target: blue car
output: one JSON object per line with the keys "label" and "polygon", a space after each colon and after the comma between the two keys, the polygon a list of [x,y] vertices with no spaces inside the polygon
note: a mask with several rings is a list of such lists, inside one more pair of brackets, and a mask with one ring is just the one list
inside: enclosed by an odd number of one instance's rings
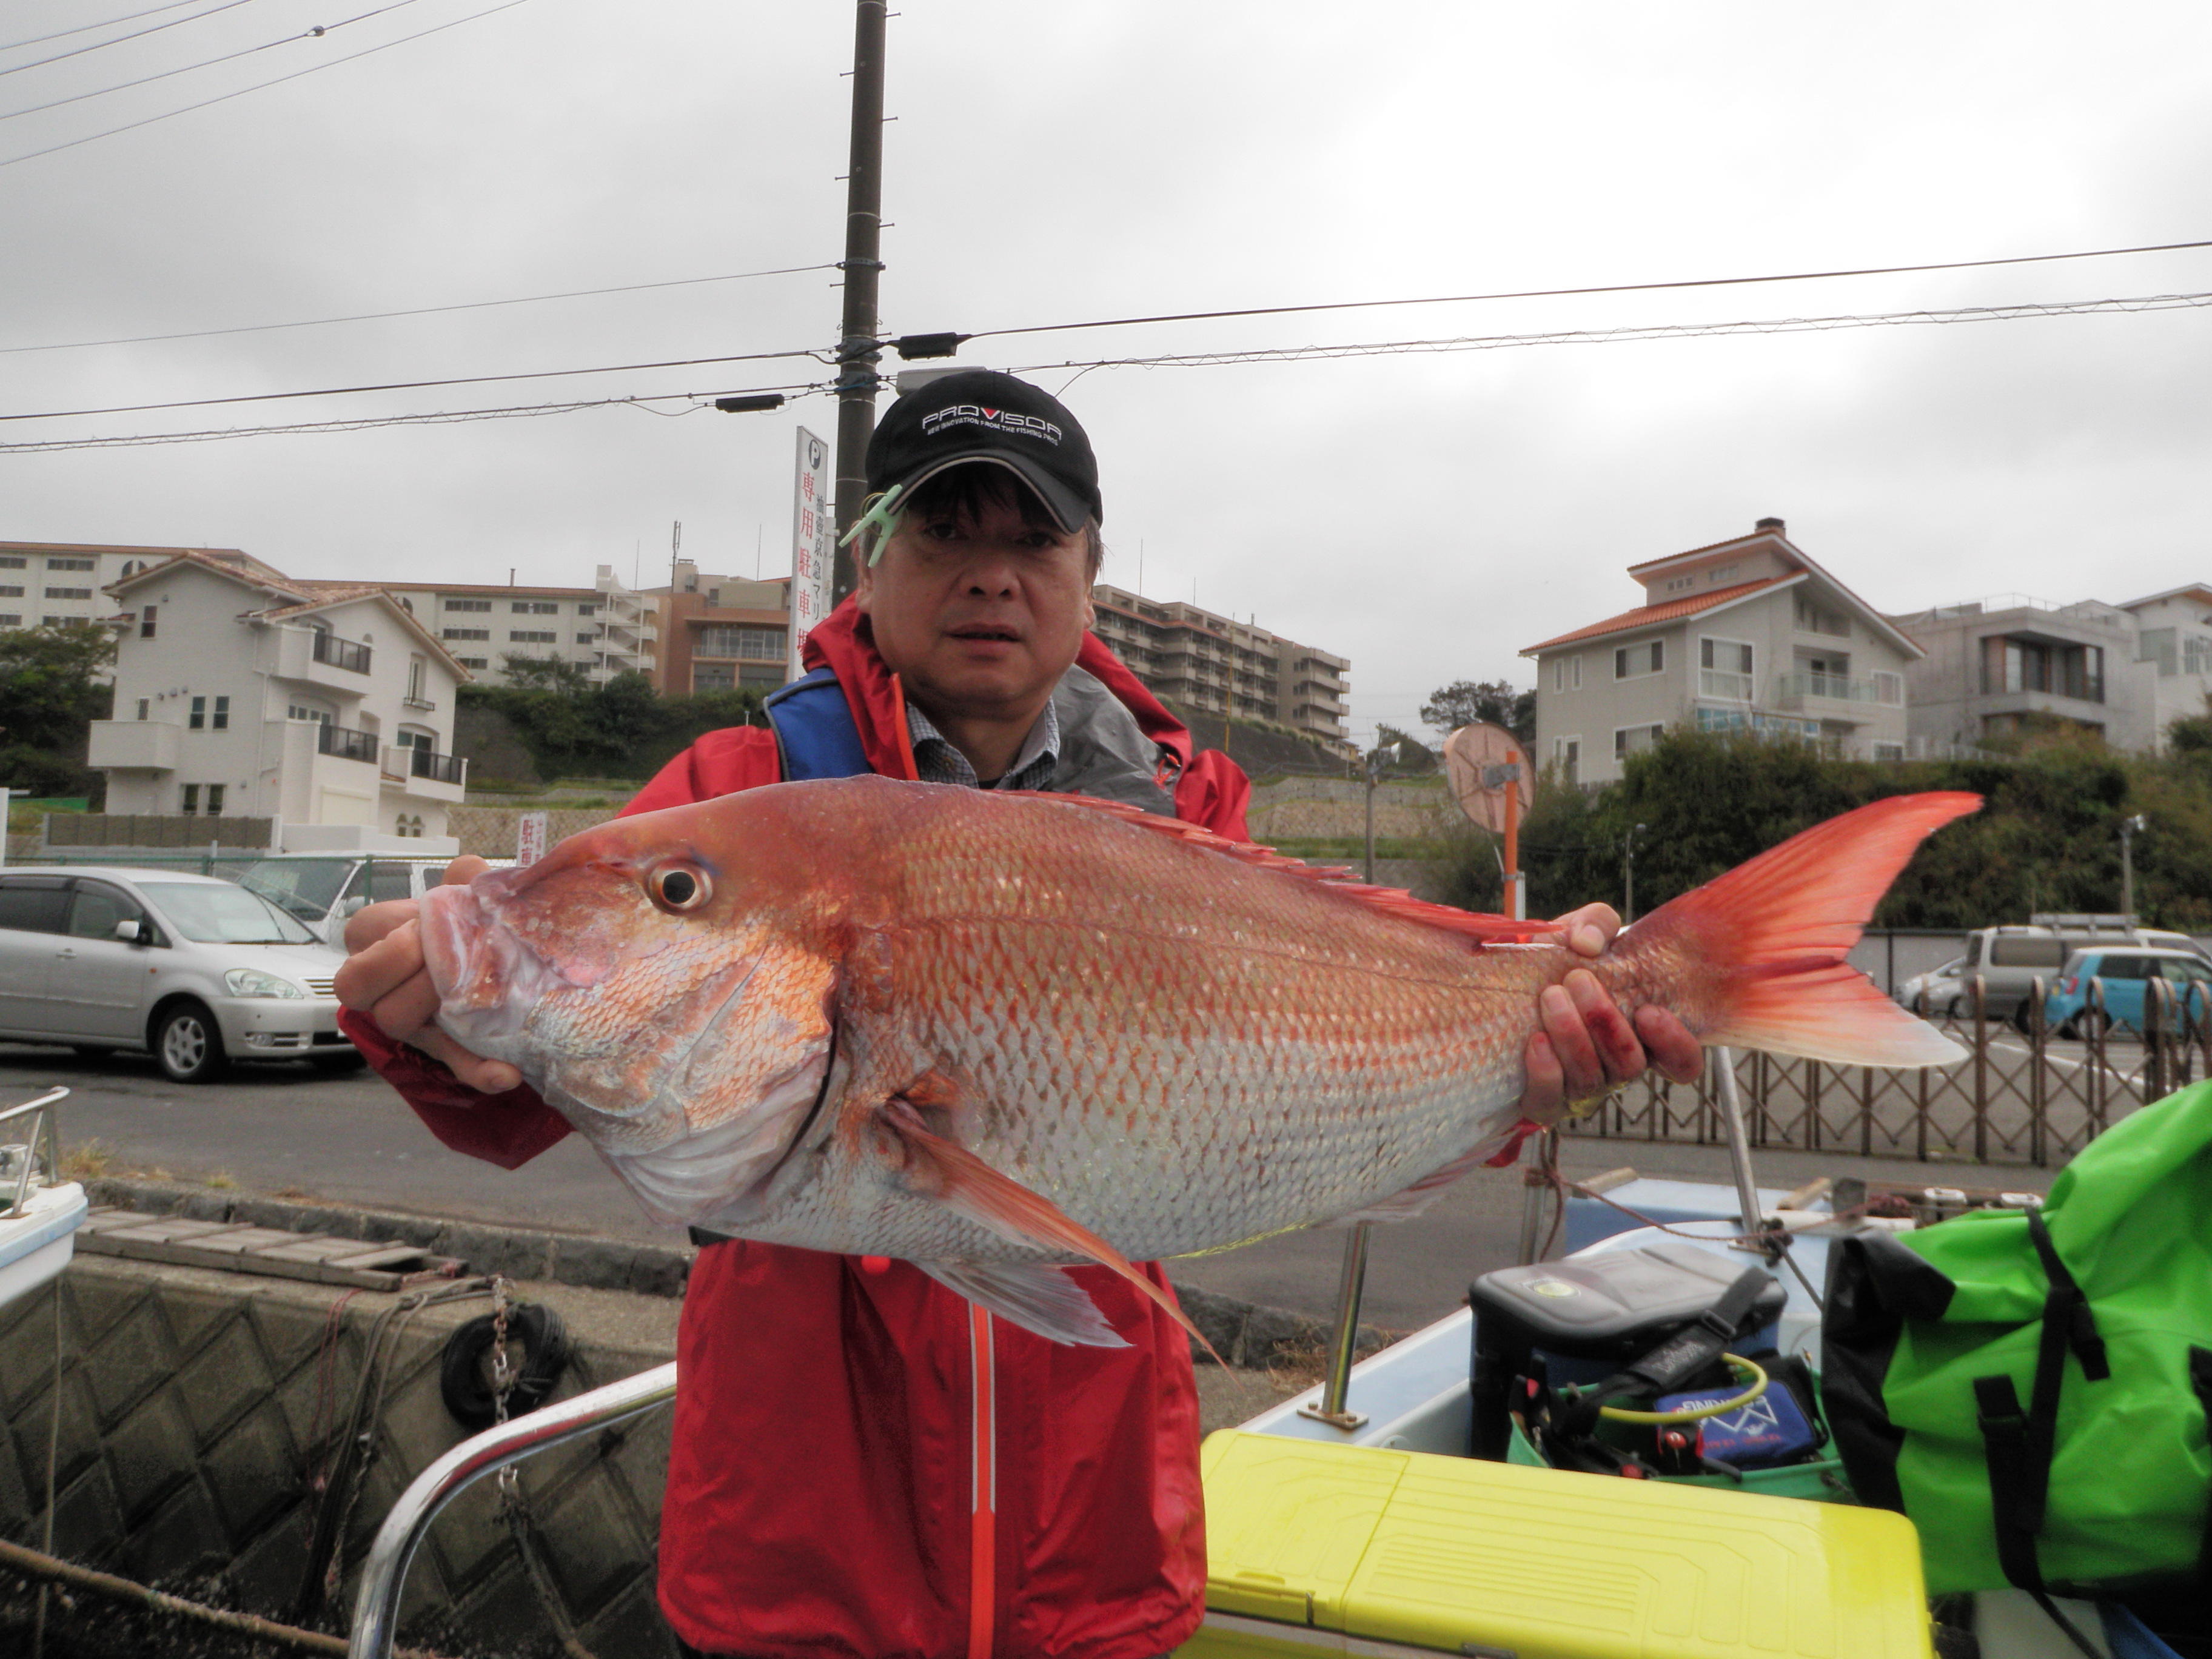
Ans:
{"label": "blue car", "polygon": [[[2191,952],[2114,946],[2077,951],[2069,957],[2045,1001],[2045,1024],[2064,1037],[2087,1036],[2113,1026],[2125,1026],[2136,1032],[2143,1030],[2149,982],[2162,980],[2169,994],[2161,1018],[2171,1022],[2191,999],[2212,996],[2212,962]],[[2099,980],[2102,993],[2102,1011],[2091,1006],[2089,981]]]}

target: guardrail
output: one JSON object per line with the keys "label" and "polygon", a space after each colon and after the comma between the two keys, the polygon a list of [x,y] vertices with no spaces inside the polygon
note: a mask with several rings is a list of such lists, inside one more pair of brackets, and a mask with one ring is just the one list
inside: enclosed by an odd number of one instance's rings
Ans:
{"label": "guardrail", "polygon": [[311,653],[314,661],[346,671],[367,675],[369,672],[372,658],[372,648],[362,643],[343,640],[319,629],[315,630]]}
{"label": "guardrail", "polygon": [[541,1408],[464,1441],[432,1463],[405,1489],[381,1523],[363,1562],[348,1647],[349,1659],[388,1659],[392,1650],[398,1614],[408,1568],[432,1522],[447,1504],[474,1482],[528,1456],[651,1411],[675,1397],[677,1366],[673,1362]]}
{"label": "guardrail", "polygon": [[27,1139],[21,1144],[21,1168],[9,1170],[15,1146],[6,1149],[12,1155],[0,1159],[0,1190],[6,1190],[7,1177],[13,1176],[13,1188],[9,1207],[0,1213],[0,1219],[14,1219],[23,1213],[31,1188],[31,1177],[38,1159],[38,1146],[42,1135],[46,1146],[46,1166],[51,1180],[61,1179],[61,1154],[55,1115],[51,1109],[73,1092],[66,1086],[56,1088],[33,1100],[0,1112],[0,1125],[29,1115],[36,1115]]}
{"label": "guardrail", "polygon": [[[1966,1055],[1951,1066],[1904,1071],[1837,1065],[1754,1052],[1737,1053],[1732,1061],[1753,1146],[1936,1161],[2047,1165],[2063,1163],[2118,1119],[2203,1077],[2212,1077],[2212,988],[2193,982],[2180,994],[2165,980],[2147,980],[2141,1023],[2112,1020],[2103,981],[2088,980],[2078,1037],[2062,1037],[2045,1023],[2045,983],[2038,976],[2016,1021],[1990,1016],[1985,982],[1977,975],[1953,1008],[1917,1010],[1961,1044]],[[1651,1073],[1610,1097],[1588,1116],[1559,1126],[1570,1136],[1722,1146],[1728,1144],[1713,1064],[1696,1085],[1676,1085]]]}
{"label": "guardrail", "polygon": [[318,722],[316,751],[321,755],[374,764],[378,757],[378,740],[375,732],[343,727],[329,722]]}

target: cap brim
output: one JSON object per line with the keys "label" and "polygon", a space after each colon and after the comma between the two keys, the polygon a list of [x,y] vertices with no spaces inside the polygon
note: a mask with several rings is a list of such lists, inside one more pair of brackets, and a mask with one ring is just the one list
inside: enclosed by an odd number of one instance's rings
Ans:
{"label": "cap brim", "polygon": [[1087,504],[1062,482],[1042,469],[1016,457],[994,449],[981,449],[937,458],[923,468],[892,483],[902,488],[904,498],[909,498],[925,482],[952,468],[970,464],[993,464],[1009,471],[1034,494],[1064,533],[1073,535],[1081,531],[1092,517]]}

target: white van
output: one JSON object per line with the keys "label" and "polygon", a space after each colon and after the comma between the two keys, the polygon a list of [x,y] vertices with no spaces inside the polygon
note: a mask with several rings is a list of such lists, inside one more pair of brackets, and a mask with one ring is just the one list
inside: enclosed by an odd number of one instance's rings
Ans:
{"label": "white van", "polygon": [[392,899],[416,898],[441,883],[450,857],[352,853],[274,854],[253,862],[235,878],[239,884],[279,906],[325,943],[343,951],[344,922],[364,905]]}
{"label": "white van", "polygon": [[1966,953],[1957,967],[1950,992],[1930,981],[1929,1012],[1967,1017],[1972,1013],[1972,981],[1978,974],[1982,981],[1987,1017],[2023,1024],[2036,980],[2041,978],[2046,994],[2074,951],[2101,945],[2141,947],[2207,955],[2203,946],[2187,935],[2134,926],[2132,917],[2056,915],[2037,918],[2032,925],[1990,927],[1968,933]]}

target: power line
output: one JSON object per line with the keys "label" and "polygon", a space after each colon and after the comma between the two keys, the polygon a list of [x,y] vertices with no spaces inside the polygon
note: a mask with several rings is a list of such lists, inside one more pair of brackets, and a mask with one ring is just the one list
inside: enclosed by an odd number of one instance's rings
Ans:
{"label": "power line", "polygon": [[1407,354],[1435,354],[1528,346],[1580,343],[1618,343],[1672,337],[1806,332],[1888,325],[1934,325],[2122,312],[2154,311],[2212,307],[2212,293],[2191,294],[1897,313],[1678,325],[1655,325],[1611,329],[1281,348],[1040,363],[1007,371],[1023,374],[1066,369],[1207,366]]}
{"label": "power line", "polygon": [[[106,40],[91,44],[41,59],[0,69],[0,76],[9,75],[62,61],[205,18],[249,3],[251,0],[225,0],[225,3],[185,18],[177,19]],[[79,33],[82,30],[70,30],[63,33]],[[58,34],[48,39],[62,38]]]}
{"label": "power line", "polygon": [[[702,412],[712,397],[781,392],[792,399],[830,392],[831,381],[753,388],[738,394],[693,392],[582,399],[536,404],[343,418],[327,421],[166,433],[124,434],[0,443],[0,453],[46,453],[100,448],[155,446],[252,436],[356,431],[396,426],[456,423],[565,413],[608,407],[634,407],[647,413],[672,416]],[[693,402],[692,409],[668,411],[650,408],[651,404]]]}
{"label": "power line", "polygon": [[800,267],[790,267],[471,302],[465,302],[331,318],[307,319],[82,342],[0,347],[1,355],[163,342],[442,313],[582,297],[590,297],[791,274],[802,274],[837,269],[834,262]]}
{"label": "power line", "polygon": [[0,121],[43,112],[150,83],[301,40],[322,38],[340,28],[413,3],[417,0],[392,0],[392,3],[327,25],[318,25],[299,33],[164,71],[21,109],[0,113]]}
{"label": "power line", "polygon": [[820,360],[824,354],[811,350],[789,350],[720,356],[422,380],[412,382],[370,384],[172,401],[149,404],[16,414],[0,414],[0,422],[8,422],[163,410],[404,390],[433,389],[455,386],[508,382],[599,374],[803,358]]}
{"label": "power line", "polygon": [[1822,280],[1844,277],[1921,273],[2212,248],[2212,239],[2176,243],[1981,259],[1724,277],[1610,284],[1559,289],[1267,307],[1133,317],[981,331],[961,337],[969,339],[1194,320],[1209,320],[1345,310],[1526,299],[1565,297]]}
{"label": "power line", "polygon": [[180,9],[185,5],[197,3],[197,0],[169,0],[167,3],[142,11],[98,22],[76,25],[66,29],[0,46],[0,52],[41,44],[92,30],[137,21],[141,18]]}
{"label": "power line", "polygon": [[[407,43],[527,3],[527,0],[504,0],[504,3],[390,41],[168,112],[44,149],[0,160],[0,167],[10,166],[86,144],[207,107]],[[246,3],[247,0],[229,0],[232,4]]]}

